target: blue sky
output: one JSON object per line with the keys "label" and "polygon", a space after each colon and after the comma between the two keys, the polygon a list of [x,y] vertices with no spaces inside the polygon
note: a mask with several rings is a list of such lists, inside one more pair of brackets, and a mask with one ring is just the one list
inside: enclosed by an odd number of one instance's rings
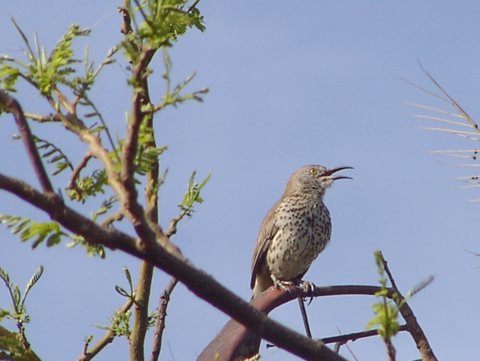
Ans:
{"label": "blue sky", "polygon": [[[480,251],[477,222],[480,205],[468,201],[478,196],[475,190],[461,190],[453,177],[471,174],[469,170],[455,166],[455,160],[432,154],[432,150],[476,147],[471,141],[417,129],[430,123],[413,118],[418,111],[405,103],[410,101],[447,108],[444,104],[402,81],[402,77],[433,89],[419,68],[417,58],[474,117],[478,114],[477,95],[480,89],[478,1],[416,1],[388,2],[320,1],[322,2],[244,1],[201,2],[199,6],[208,25],[204,34],[193,30],[170,51],[174,79],[179,82],[194,71],[198,73],[190,89],[211,88],[203,104],[192,103],[158,114],[158,142],[170,146],[160,164],[170,172],[160,195],[161,222],[165,226],[174,215],[192,169],[200,175],[214,174],[204,193],[205,200],[192,218],[183,222],[174,240],[190,260],[247,300],[251,296],[249,287],[251,254],[261,220],[282,192],[289,175],[301,165],[316,163],[328,166],[349,165],[354,180],[336,183],[325,197],[333,218],[332,242],[305,276],[318,285],[347,284],[377,284],[373,252],[381,248],[401,289],[406,291],[431,274],[435,281],[410,302],[439,359],[470,359],[477,354],[480,291],[477,286],[480,260],[466,250]],[[127,265],[135,275],[140,262],[118,252],[109,252],[106,261],[86,257],[82,249],[40,248],[34,251],[0,228],[0,265],[22,286],[40,264],[46,266],[43,278],[31,293],[28,307],[32,320],[26,331],[35,349],[44,360],[74,359],[81,353],[84,336],[103,334],[92,325],[108,323],[108,317],[124,302],[114,289],[115,284],[125,285],[122,268]],[[21,56],[20,38],[8,18],[14,17],[27,35],[37,34],[49,50],[72,22],[92,29],[91,37],[78,43],[79,49],[89,42],[91,55],[99,63],[110,47],[121,39],[117,2],[47,0],[40,7],[36,1],[3,2],[0,17],[0,54]],[[228,318],[180,286],[173,292],[161,360],[190,360],[195,358]],[[317,299],[308,308],[314,336],[321,337],[362,330],[372,315],[372,298],[351,296]],[[118,136],[124,135],[125,113],[129,107],[124,68],[116,63],[101,75],[91,95]],[[16,131],[10,118],[2,116],[0,172],[34,181],[21,144],[11,139]],[[73,159],[79,161],[86,150],[58,126],[37,131],[57,143],[67,146]],[[376,338],[349,344],[359,360],[385,360],[384,346]],[[40,220],[45,217],[2,191],[0,195],[0,213],[24,214]],[[275,311],[271,316],[300,331],[303,327],[296,302]],[[399,360],[416,359],[416,348],[407,333],[395,338]],[[26,87],[22,87],[17,97],[28,111],[46,111],[47,106]],[[127,359],[127,343],[117,339],[98,359]],[[152,309],[169,277],[158,271],[155,276]],[[151,85],[153,96],[161,97],[161,58],[155,62],[155,80]],[[262,349],[265,360],[294,360],[280,349]],[[7,306],[7,291],[0,287],[0,307]],[[55,186],[62,189],[68,180],[59,177]]]}

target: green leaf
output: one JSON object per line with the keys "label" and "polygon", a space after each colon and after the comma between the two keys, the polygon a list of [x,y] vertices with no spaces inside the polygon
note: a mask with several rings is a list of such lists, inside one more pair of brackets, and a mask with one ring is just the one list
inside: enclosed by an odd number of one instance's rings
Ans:
{"label": "green leaf", "polygon": [[104,259],[106,255],[104,247],[100,245],[88,243],[82,236],[76,235],[69,235],[69,238],[73,241],[68,244],[67,245],[68,248],[73,248],[79,245],[81,245],[86,251],[88,256],[99,256]]}
{"label": "green leaf", "polygon": [[435,276],[431,275],[426,278],[413,287],[412,289],[408,291],[407,296],[405,297],[407,300],[414,296],[416,294],[421,291],[432,283],[434,279],[434,277]]}
{"label": "green leaf", "polygon": [[115,285],[115,288],[116,292],[120,294],[121,296],[126,297],[131,297],[131,295],[123,288],[121,286]]}
{"label": "green leaf", "polygon": [[91,217],[94,222],[96,222],[99,216],[101,216],[105,214],[112,208],[113,204],[117,202],[118,201],[116,197],[112,196],[104,200],[103,201],[99,209],[96,211],[92,213]]}
{"label": "green leaf", "polygon": [[0,269],[0,277],[4,282],[7,286],[8,288],[10,285],[10,279],[8,273],[6,272],[1,268]]}
{"label": "green leaf", "polygon": [[60,243],[61,238],[68,235],[61,230],[60,224],[53,222],[36,222],[27,218],[9,215],[0,214],[0,222],[10,229],[12,233],[18,235],[22,241],[28,241],[33,238],[32,248],[35,248],[47,239],[47,246],[52,246]]}
{"label": "green leaf", "polygon": [[79,201],[83,203],[87,199],[96,195],[105,193],[105,188],[108,183],[107,174],[105,169],[96,169],[88,176],[83,177],[76,180],[76,183],[74,188],[68,190],[68,195],[72,200]]}
{"label": "green leaf", "polygon": [[[14,67],[8,66],[10,65],[3,64],[0,68],[0,87],[6,90],[11,92],[15,92],[15,88],[16,82],[20,76],[21,74],[20,70]],[[2,63],[2,59],[0,57],[0,64]]]}
{"label": "green leaf", "polygon": [[39,266],[39,267],[32,276],[26,286],[22,297],[20,303],[20,304],[23,309],[26,299],[26,298],[31,289],[32,289],[42,276],[44,269],[42,265]]}
{"label": "green leaf", "polygon": [[52,143],[44,139],[34,136],[34,140],[38,150],[42,150],[40,154],[42,158],[46,159],[47,163],[55,165],[55,170],[51,175],[57,175],[66,169],[74,170],[72,163],[62,150]]}
{"label": "green leaf", "polygon": [[203,181],[199,184],[195,182],[196,172],[197,171],[193,171],[188,183],[186,192],[180,205],[179,205],[186,216],[191,216],[193,211],[193,207],[195,203],[202,203],[203,199],[200,195],[201,191],[211,178],[211,173],[208,174]]}

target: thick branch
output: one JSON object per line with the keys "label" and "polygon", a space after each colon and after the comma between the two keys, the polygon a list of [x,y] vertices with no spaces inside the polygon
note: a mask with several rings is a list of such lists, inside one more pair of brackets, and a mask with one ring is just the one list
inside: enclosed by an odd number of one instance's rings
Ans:
{"label": "thick branch", "polygon": [[122,201],[122,205],[129,215],[137,234],[143,241],[147,242],[152,236],[152,231],[148,223],[141,205],[138,202],[138,193],[136,189],[134,177],[135,173],[135,157],[137,153],[139,131],[145,116],[150,113],[145,113],[143,109],[148,103],[148,92],[146,83],[144,78],[149,64],[155,52],[153,49],[143,49],[140,55],[139,60],[133,69],[133,73],[134,91],[132,101],[132,113],[129,118],[127,135],[122,150],[122,164],[121,177],[125,192],[125,197]]}
{"label": "thick branch", "polygon": [[[134,322],[130,342],[130,357],[132,361],[143,361],[145,357],[144,352],[144,348],[145,338],[148,326],[148,315],[150,294],[153,275],[153,265],[145,261],[141,265],[138,284],[135,294],[135,305]],[[134,69],[134,76],[142,77],[139,81],[142,84],[141,91],[135,91],[133,104],[134,108],[134,115],[129,124],[136,124],[136,129],[130,128],[127,137],[127,144],[130,140],[132,148],[130,151],[134,151],[133,158],[129,160],[132,166],[137,150],[138,134],[140,126],[143,122],[147,122],[146,126],[150,133],[148,141],[143,145],[149,148],[156,148],[155,136],[153,130],[153,113],[144,114],[141,107],[146,107],[151,105],[149,93],[148,81],[143,75],[149,62],[141,57],[141,62],[142,66]],[[143,218],[145,214],[149,224],[158,224],[158,208],[157,199],[159,166],[158,159],[147,173],[145,198],[146,206],[146,212],[139,213]],[[137,197],[134,183],[128,183],[133,181],[134,170],[132,168],[131,179],[127,179],[123,173],[123,178],[126,188],[131,192],[130,197],[134,196]],[[124,172],[128,168],[125,162],[123,169]],[[134,209],[140,210],[136,204]],[[151,52],[149,59],[155,53]],[[143,53],[149,53],[147,49]],[[128,160],[124,157],[124,162]]]}
{"label": "thick branch", "polygon": [[2,103],[7,111],[13,114],[16,123],[23,142],[27,151],[27,153],[32,163],[33,168],[41,185],[41,189],[46,192],[53,192],[53,188],[50,181],[34,142],[32,134],[28,125],[23,111],[19,103],[7,93],[0,89],[0,103]]}
{"label": "thick branch", "polygon": [[239,297],[227,289],[209,275],[195,267],[182,257],[168,252],[158,243],[149,244],[147,249],[138,241],[123,232],[112,228],[106,229],[101,227],[86,217],[66,206],[58,196],[52,193],[44,194],[37,191],[23,181],[11,178],[0,174],[0,189],[6,190],[47,213],[56,221],[71,232],[81,235],[89,242],[102,245],[112,249],[118,249],[143,260],[147,261],[176,278],[188,287],[191,292],[249,328],[257,330],[259,336],[276,345],[306,360],[343,360],[343,358],[333,352],[321,343],[311,340],[267,317],[264,313],[254,309]]}
{"label": "thick branch", "polygon": [[145,338],[148,326],[148,307],[149,303],[151,286],[153,275],[153,266],[147,261],[143,261],[141,264],[138,282],[135,293],[135,304],[134,321],[130,338],[130,361],[142,361],[145,359],[144,350],[144,346]]}

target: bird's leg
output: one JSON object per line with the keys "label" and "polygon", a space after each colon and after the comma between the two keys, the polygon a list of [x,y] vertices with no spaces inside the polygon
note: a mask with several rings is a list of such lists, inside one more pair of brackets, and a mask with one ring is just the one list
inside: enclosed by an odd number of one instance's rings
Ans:
{"label": "bird's leg", "polygon": [[292,281],[287,281],[278,279],[272,272],[271,276],[273,283],[275,287],[276,288],[290,293],[290,287],[296,285],[296,283]]}

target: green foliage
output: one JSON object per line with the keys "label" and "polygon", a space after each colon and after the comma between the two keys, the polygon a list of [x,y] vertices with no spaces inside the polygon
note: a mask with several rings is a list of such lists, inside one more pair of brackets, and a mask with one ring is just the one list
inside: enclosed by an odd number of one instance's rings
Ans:
{"label": "green foliage", "polygon": [[[374,254],[378,273],[380,277],[379,282],[381,289],[374,295],[380,298],[380,301],[376,303],[372,306],[374,312],[374,316],[366,326],[367,330],[377,326],[379,336],[381,336],[384,341],[391,342],[391,340],[398,332],[400,328],[398,318],[400,310],[412,296],[422,290],[433,281],[433,276],[430,276],[423,280],[421,282],[408,292],[406,297],[402,297],[397,293],[388,288],[388,281],[384,263],[384,259],[381,251],[376,250]],[[388,296],[389,292],[393,292],[390,299]]]}
{"label": "green foliage", "polygon": [[116,284],[115,289],[120,295],[124,297],[129,298],[133,301],[134,299],[134,288],[132,279],[131,274],[128,268],[124,267],[124,273],[128,283],[129,288],[129,292],[122,287],[117,285]]}
{"label": "green foliage", "polygon": [[172,63],[167,51],[164,48],[162,53],[165,69],[163,74],[166,84],[166,89],[164,94],[162,103],[154,109],[156,110],[160,110],[170,105],[175,107],[179,104],[189,100],[203,101],[202,96],[208,93],[208,88],[204,88],[190,93],[184,94],[182,92],[185,88],[195,77],[196,73],[194,73],[178,84],[172,90],[171,83],[171,77]]}
{"label": "green foliage", "polygon": [[0,327],[0,360],[5,361],[40,361],[40,358],[34,353],[30,347],[27,347],[22,339],[22,335],[18,333],[12,332],[1,326]]}
{"label": "green foliage", "polygon": [[105,248],[99,244],[95,244],[87,242],[82,236],[74,235],[69,235],[69,238],[73,241],[66,245],[66,247],[71,248],[73,248],[79,245],[80,245],[84,248],[87,253],[88,256],[98,256],[102,258],[102,259],[106,257]]}
{"label": "green foliage", "polygon": [[4,283],[9,293],[12,305],[11,309],[0,309],[0,322],[4,319],[10,319],[14,321],[18,329],[18,332],[12,332],[0,325],[0,360],[30,361],[38,361],[39,359],[31,349],[29,344],[25,336],[25,324],[29,322],[30,318],[26,310],[26,301],[29,293],[42,276],[43,272],[43,266],[39,266],[26,285],[22,295],[18,285],[12,282],[8,273],[0,267],[0,278]]}
{"label": "green foliage", "polygon": [[104,200],[98,210],[92,213],[91,216],[92,219],[95,223],[99,217],[103,215],[104,215],[112,208],[113,204],[117,202],[117,198],[113,196]]}
{"label": "green foliage", "polygon": [[48,141],[34,136],[34,140],[38,150],[42,158],[46,159],[47,163],[54,164],[55,170],[51,175],[57,175],[67,169],[73,170],[74,169],[72,164],[68,158],[61,149],[56,146]]}
{"label": "green foliage", "polygon": [[167,146],[157,147],[153,146],[154,137],[153,136],[153,129],[148,126],[148,117],[145,117],[142,123],[139,131],[138,140],[138,148],[135,159],[136,167],[136,172],[141,175],[145,175],[152,170],[155,165],[158,164],[158,160],[161,154],[162,154],[167,150]]}
{"label": "green foliage", "polygon": [[387,296],[389,291],[387,287],[388,282],[383,262],[383,257],[380,251],[375,251],[375,260],[377,268],[377,271],[380,277],[379,282],[382,289],[375,294],[381,300],[373,305],[374,317],[369,322],[366,327],[370,329],[374,327],[378,327],[378,334],[385,340],[389,340],[398,333],[400,326],[398,322],[398,318],[399,310],[405,301],[405,300],[400,299],[399,295],[394,292],[393,297],[394,303]]}
{"label": "green foliage", "polygon": [[[101,325],[96,325],[96,327],[107,330],[111,330],[116,336],[121,336],[130,337],[131,332],[130,325],[131,314],[130,309],[122,312],[118,311],[112,316],[110,318],[111,321],[109,326]],[[122,296],[128,299],[133,303],[135,300],[134,287],[132,277],[130,271],[125,266],[123,269],[128,285],[128,291],[124,288],[120,286],[116,285],[115,290]]]}
{"label": "green foliage", "polygon": [[5,63],[8,61],[11,61],[12,59],[3,56],[0,60],[0,87],[8,91],[15,92],[15,86],[16,82],[21,74],[20,70]]}
{"label": "green foliage", "polygon": [[[168,47],[190,28],[196,28],[201,31],[205,30],[203,19],[198,9],[193,6],[188,7],[186,0],[166,0],[162,1],[154,0],[134,0],[135,6],[129,0],[126,5],[133,27],[132,31],[127,34],[122,44],[128,58],[132,63],[136,63],[143,45],[147,44],[150,49],[158,49],[162,47]],[[142,18],[139,25],[137,17]]]}
{"label": "green foliage", "polygon": [[[83,59],[74,53],[74,45],[77,40],[90,34],[90,30],[84,30],[72,24],[50,53],[39,43],[37,36],[32,44],[18,25],[14,23],[26,47],[24,62],[4,56],[0,58],[0,87],[14,92],[18,79],[23,79],[37,89],[41,95],[51,106],[52,116],[43,116],[26,112],[27,117],[41,121],[59,121],[83,140],[91,138],[81,136],[85,130],[98,137],[104,147],[102,136],[107,136],[111,148],[106,151],[112,162],[104,162],[105,158],[99,157],[114,175],[119,175],[122,170],[121,142],[114,142],[104,119],[90,98],[88,93],[104,66],[113,62],[113,57],[119,49],[125,50],[129,70],[134,74],[136,69],[142,69],[130,81],[134,91],[142,91],[148,97],[147,80],[152,71],[148,66],[156,50],[163,48],[163,58],[165,65],[164,79],[166,83],[166,90],[159,102],[142,106],[143,120],[138,133],[136,153],[134,159],[136,176],[143,177],[158,165],[159,157],[167,150],[166,146],[155,146],[153,119],[154,114],[168,106],[175,106],[189,100],[202,101],[202,96],[207,93],[208,89],[189,92],[185,90],[194,78],[195,73],[172,87],[171,74],[172,65],[165,48],[170,46],[191,27],[204,31],[203,18],[195,7],[197,0],[190,7],[187,0],[128,0],[124,2],[127,11],[124,15],[125,38],[108,53],[104,61],[97,68],[89,59],[89,48],[85,48]],[[84,203],[88,198],[98,198],[102,194],[107,194],[99,208],[90,215],[96,223],[103,216],[108,216],[102,225],[108,225],[117,220],[116,214],[108,214],[118,198],[109,195],[107,172],[103,169],[95,169],[90,174],[85,170],[90,154],[75,168],[62,149],[44,139],[34,138],[42,159],[55,167],[53,175],[70,170],[72,174],[68,192],[70,199]],[[66,233],[57,222],[36,222],[28,218],[9,215],[0,215],[0,221],[23,241],[32,241],[34,248],[43,242],[49,247],[58,244],[65,238],[72,240],[66,247],[83,246],[88,254],[105,257],[105,249],[101,246],[89,243],[84,237]],[[192,172],[186,192],[180,205],[181,215],[177,222],[183,217],[192,215],[195,203],[202,203],[201,191],[210,178],[210,173],[200,182],[196,182],[196,172]],[[99,326],[105,329],[112,330],[116,336],[130,337],[131,312],[124,307],[122,312],[117,312],[111,317],[109,326]],[[124,269],[129,287],[115,286],[116,291],[130,302],[134,303],[135,289],[130,272]],[[31,287],[27,287],[23,297],[17,286],[11,284],[8,275],[2,271],[1,276],[10,287],[12,298],[19,302],[26,297]],[[157,316],[156,311],[148,314],[148,327],[153,326]],[[85,125],[80,117],[99,119],[99,123]],[[163,181],[161,177],[156,186],[147,185],[148,192],[156,192]],[[0,320],[11,317],[10,311],[0,309]],[[9,359],[2,352],[2,330],[0,326],[0,359]],[[42,273],[32,279],[32,287]],[[28,321],[26,313],[23,320]]]}
{"label": "green foliage", "polygon": [[202,203],[204,199],[200,196],[201,191],[211,178],[211,174],[210,172],[200,184],[195,181],[196,174],[195,170],[190,177],[187,187],[187,191],[184,195],[183,199],[179,206],[181,209],[183,214],[187,216],[191,216],[194,210],[193,207],[195,203]]}
{"label": "green foliage", "polygon": [[27,241],[33,239],[32,248],[35,248],[43,242],[49,247],[57,245],[62,241],[62,238],[67,238],[73,241],[66,246],[70,248],[80,244],[85,248],[89,256],[93,256],[97,255],[103,258],[105,257],[105,251],[103,246],[87,243],[83,237],[66,233],[62,231],[61,226],[55,222],[35,222],[28,218],[17,216],[4,214],[0,214],[0,222],[15,235],[19,236],[22,241]]}
{"label": "green foliage", "polygon": [[62,231],[60,225],[55,222],[35,222],[28,218],[4,214],[0,214],[0,222],[6,226],[14,234],[19,236],[22,241],[27,241],[33,239],[32,248],[36,248],[40,244],[45,241],[48,247],[56,245],[60,242],[62,237],[68,237],[68,235]]}
{"label": "green foliage", "polygon": [[13,21],[14,24],[21,36],[27,48],[25,54],[30,64],[16,63],[23,66],[24,70],[20,75],[32,84],[45,96],[50,96],[53,90],[56,89],[58,84],[73,85],[74,82],[68,77],[75,72],[71,65],[81,62],[73,57],[74,53],[72,47],[73,42],[75,38],[88,35],[90,30],[83,30],[76,24],[71,25],[67,31],[57,44],[48,57],[45,49],[39,43],[38,39],[35,37],[35,52],[28,39],[18,25]]}
{"label": "green foliage", "polygon": [[2,318],[10,318],[17,322],[22,324],[29,322],[29,317],[26,312],[25,303],[28,295],[30,291],[35,285],[43,274],[43,266],[39,266],[39,267],[32,276],[25,287],[23,294],[21,292],[19,286],[13,283],[10,279],[9,274],[0,267],[0,278],[5,284],[9,292],[9,293],[13,307],[13,309],[9,311],[5,310],[2,310]]}
{"label": "green foliage", "polygon": [[96,195],[105,193],[104,187],[108,184],[107,174],[105,169],[97,169],[92,172],[90,176],[86,176],[82,178],[76,179],[75,186],[68,190],[69,197],[73,200],[84,202],[87,198],[96,196]]}
{"label": "green foliage", "polygon": [[124,336],[127,338],[129,338],[131,334],[130,321],[132,312],[129,310],[125,312],[115,312],[113,316],[110,317],[110,325],[106,326],[107,325],[95,325],[98,329],[109,330],[113,332],[115,336]]}
{"label": "green foliage", "polygon": [[[58,108],[62,102],[62,96],[58,89],[60,84],[68,87],[78,99],[79,104],[86,106],[92,106],[87,97],[87,92],[104,66],[114,62],[113,57],[118,48],[112,48],[99,66],[95,67],[94,63],[90,61],[88,47],[85,50],[83,59],[74,58],[73,44],[76,39],[90,35],[90,30],[81,28],[77,24],[72,24],[48,56],[45,47],[40,46],[39,39],[35,36],[33,47],[25,34],[12,18],[13,24],[19,33],[26,47],[25,53],[27,63],[7,56],[0,57],[0,86],[9,91],[14,92],[17,80],[22,78],[38,89],[43,96],[53,100],[53,93],[59,97],[56,107]],[[84,63],[84,75],[78,75],[77,65]]]}

